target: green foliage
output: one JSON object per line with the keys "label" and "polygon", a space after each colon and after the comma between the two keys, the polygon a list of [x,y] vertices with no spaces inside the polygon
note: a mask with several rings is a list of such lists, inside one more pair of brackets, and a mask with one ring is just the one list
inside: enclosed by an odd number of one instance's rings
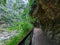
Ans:
{"label": "green foliage", "polygon": [[[16,28],[14,29],[19,28],[15,26],[17,25],[14,26],[14,23],[17,22],[18,23],[19,22],[26,21],[24,22],[28,21],[26,22],[30,23],[30,19],[31,19],[29,15],[29,11],[30,7],[28,3],[26,6],[23,2],[20,2],[20,0],[18,0],[14,3],[12,3],[12,7],[11,10],[5,6],[1,5],[0,8],[2,11],[2,13],[5,13],[1,15],[0,21],[1,20],[3,20],[5,23],[11,25],[7,27],[9,27],[13,26]],[[23,11],[21,11],[22,8]]]}
{"label": "green foliage", "polygon": [[34,0],[29,0],[29,6],[31,6],[33,4]]}
{"label": "green foliage", "polygon": [[25,30],[31,30],[33,27],[33,25],[26,21],[21,21],[23,22],[16,22],[13,24],[15,25],[7,29],[12,30],[22,30],[20,29]]}
{"label": "green foliage", "polygon": [[7,0],[0,0],[0,4],[6,5],[5,4]]}
{"label": "green foliage", "polygon": [[20,31],[22,32],[18,32],[20,33],[16,36],[10,38],[10,40],[6,41],[8,40],[4,41],[6,45],[17,45],[20,40],[26,35],[27,31],[25,30]]}
{"label": "green foliage", "polygon": [[[27,33],[28,30],[32,30],[33,26],[31,23],[34,22],[35,19],[30,16],[29,11],[30,11],[30,7],[32,4],[30,0],[30,4],[29,3],[25,5],[25,3],[22,0],[15,0],[16,2],[14,2],[10,6],[8,6],[8,3],[5,3],[5,5],[1,3],[2,5],[0,5],[0,13],[2,14],[0,16],[1,16],[0,21],[4,21],[4,22],[7,25],[7,31],[10,31],[10,32],[15,30],[17,30],[17,32],[19,33],[18,36],[14,37],[11,40],[8,41],[6,41],[6,45],[16,45],[18,41],[19,42],[20,39],[22,39],[25,35]],[[7,42],[9,42],[7,43]],[[11,2],[10,2],[11,3]],[[30,5],[31,4],[31,5]],[[20,31],[20,32],[19,32]]]}

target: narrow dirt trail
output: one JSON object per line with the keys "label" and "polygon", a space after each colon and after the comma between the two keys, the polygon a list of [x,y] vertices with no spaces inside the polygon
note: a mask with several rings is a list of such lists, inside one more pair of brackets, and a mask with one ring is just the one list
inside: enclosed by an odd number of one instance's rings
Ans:
{"label": "narrow dirt trail", "polygon": [[[46,35],[45,37],[42,33],[42,30],[38,28],[34,28],[34,31],[32,41],[32,45],[53,45],[53,43],[49,41],[46,37]],[[55,44],[54,43],[54,45],[55,45]]]}

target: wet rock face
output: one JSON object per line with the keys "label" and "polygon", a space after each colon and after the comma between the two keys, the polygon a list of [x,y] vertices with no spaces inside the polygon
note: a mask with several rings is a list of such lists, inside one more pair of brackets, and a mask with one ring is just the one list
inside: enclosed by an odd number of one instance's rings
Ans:
{"label": "wet rock face", "polygon": [[[40,7],[40,9],[38,8],[38,10],[34,9],[34,11],[36,12],[35,15],[31,14],[36,17],[35,18],[38,17],[39,20],[40,20],[41,27],[43,30],[46,31],[47,36],[51,39],[53,40],[56,41],[57,39],[60,42],[59,40],[60,40],[60,36],[59,35],[60,35],[60,1],[59,0],[37,0],[37,5],[38,5],[38,7]],[[43,9],[43,11],[40,10]],[[39,4],[39,5],[38,4]],[[41,6],[40,6],[41,5]],[[35,10],[36,10],[36,11]]]}

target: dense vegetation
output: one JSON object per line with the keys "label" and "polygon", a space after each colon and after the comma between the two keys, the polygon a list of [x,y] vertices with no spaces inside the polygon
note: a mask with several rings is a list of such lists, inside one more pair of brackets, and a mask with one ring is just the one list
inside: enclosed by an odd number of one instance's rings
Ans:
{"label": "dense vegetation", "polygon": [[[32,17],[29,17],[29,7],[30,9],[29,4],[26,4],[22,1],[19,2],[19,0],[16,0],[18,1],[14,0],[16,1],[15,3],[13,0],[12,4],[10,4],[12,6],[9,6],[9,1],[8,0],[7,4],[1,4],[0,7],[0,11],[2,14],[1,13],[0,18],[1,16],[0,21],[2,21],[10,26],[7,27],[10,27],[15,28],[13,27],[18,28],[14,26],[18,25],[21,26],[19,24],[23,23],[22,24],[23,26],[26,22],[26,26],[28,24],[29,26],[29,22],[31,22],[30,18]],[[4,3],[4,1],[7,2],[5,0],[1,3]],[[12,29],[15,30],[17,29]],[[7,7],[7,5],[8,5],[8,6]],[[25,22],[25,23],[24,24],[24,22]]]}
{"label": "dense vegetation", "polygon": [[[16,31],[18,35],[16,36],[12,36],[14,37],[9,38],[9,40],[3,40],[3,43],[5,43],[1,45],[16,45],[20,40],[21,38],[22,40],[22,36],[23,38],[25,34],[26,36],[26,34],[30,29],[31,31],[33,27],[32,23],[33,23],[35,19],[31,17],[29,13],[30,9],[31,6],[33,1],[31,0],[27,1],[29,0],[24,1],[26,0],[13,0],[15,1],[11,0],[0,0],[0,25],[3,24],[4,24],[3,27],[5,29],[7,29],[5,30],[9,32]],[[2,30],[1,28],[0,30]],[[14,42],[14,43],[13,44],[13,42]]]}

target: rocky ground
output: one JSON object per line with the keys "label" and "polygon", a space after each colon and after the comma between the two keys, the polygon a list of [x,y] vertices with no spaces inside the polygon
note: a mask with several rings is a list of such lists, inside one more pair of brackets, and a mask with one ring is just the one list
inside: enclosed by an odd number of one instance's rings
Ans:
{"label": "rocky ground", "polygon": [[5,30],[7,29],[3,28],[2,27],[0,24],[0,45],[5,45],[4,41],[6,40],[6,41],[11,39],[9,38],[11,38],[18,35],[17,31],[16,30],[9,32]]}

